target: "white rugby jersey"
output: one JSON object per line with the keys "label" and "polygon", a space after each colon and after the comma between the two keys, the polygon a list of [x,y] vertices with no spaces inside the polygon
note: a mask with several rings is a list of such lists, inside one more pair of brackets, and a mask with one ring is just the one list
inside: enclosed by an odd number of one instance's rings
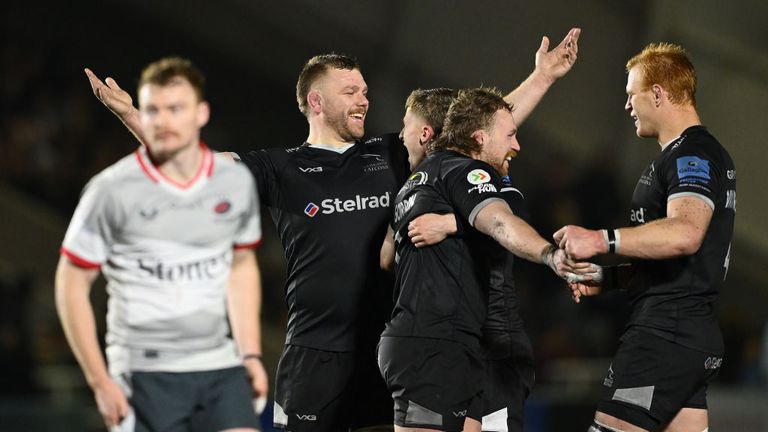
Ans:
{"label": "white rugby jersey", "polygon": [[196,177],[186,185],[179,184],[161,174],[152,163],[143,147],[96,175],[87,185],[71,221],[62,246],[62,253],[77,265],[88,268],[100,268],[108,282],[107,356],[112,375],[137,370],[169,371],[174,372],[217,369],[234,366],[240,363],[233,341],[227,337],[226,290],[229,278],[234,248],[252,248],[260,242],[261,234],[258,200],[253,178],[245,167],[222,156],[215,155],[201,142],[205,160]]}

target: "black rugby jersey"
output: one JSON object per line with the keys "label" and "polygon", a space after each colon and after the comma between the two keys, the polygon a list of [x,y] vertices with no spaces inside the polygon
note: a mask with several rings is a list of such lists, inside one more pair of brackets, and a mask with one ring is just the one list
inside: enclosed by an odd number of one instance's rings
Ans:
{"label": "black rugby jersey", "polygon": [[631,225],[636,226],[666,217],[667,201],[678,197],[694,196],[706,201],[713,209],[713,215],[700,248],[694,255],[662,260],[633,260],[635,273],[628,287],[628,293],[634,309],[628,326],[650,331],[671,341],[696,349],[720,353],[723,348],[722,337],[713,308],[728,270],[736,204],[736,173],[732,159],[718,141],[702,126],[694,126],[685,130],[680,137],[668,145],[643,173],[634,191],[630,216]]}
{"label": "black rugby jersey", "polygon": [[[483,338],[483,345],[486,357],[491,358],[505,358],[511,355],[518,357],[532,358],[533,354],[530,340],[525,331],[522,319],[519,314],[519,303],[514,278],[514,265],[516,257],[497,242],[491,241],[489,247],[486,264],[489,275],[489,284],[487,316],[482,328]],[[512,210],[514,214],[529,223],[529,213],[522,193],[515,186],[510,176],[504,176],[502,180],[501,194]]]}
{"label": "black rugby jersey", "polygon": [[262,204],[269,208],[284,249],[287,263],[286,296],[288,319],[286,343],[329,351],[350,351],[355,348],[356,338],[368,336],[360,333],[371,332],[377,337],[388,317],[392,306],[392,277],[379,268],[379,253],[391,212],[390,206],[408,171],[407,154],[397,135],[392,134],[357,142],[342,154],[329,150],[312,147],[306,143],[296,148],[278,148],[248,152],[242,159],[255,177]]}
{"label": "black rugby jersey", "polygon": [[[439,151],[429,156],[416,169],[398,193],[394,203],[392,224],[395,235],[396,265],[396,305],[383,336],[439,338],[461,342],[473,349],[479,349],[480,331],[486,316],[488,281],[487,272],[483,275],[475,260],[485,260],[492,240],[471,227],[477,213],[490,202],[502,199],[500,193],[501,183],[497,172],[484,162],[474,160],[454,151]],[[456,214],[462,226],[462,236],[450,236],[438,244],[417,249],[408,238],[408,224],[416,217],[424,213]]]}

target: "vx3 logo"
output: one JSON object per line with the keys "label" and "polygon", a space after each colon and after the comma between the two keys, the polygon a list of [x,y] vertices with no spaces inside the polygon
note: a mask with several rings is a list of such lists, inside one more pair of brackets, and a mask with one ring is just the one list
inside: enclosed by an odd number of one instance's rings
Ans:
{"label": "vx3 logo", "polygon": [[317,420],[317,416],[312,414],[296,414],[296,416],[299,420],[304,421],[315,421]]}
{"label": "vx3 logo", "polygon": [[299,167],[300,170],[305,173],[314,173],[323,172],[323,168],[321,167]]}

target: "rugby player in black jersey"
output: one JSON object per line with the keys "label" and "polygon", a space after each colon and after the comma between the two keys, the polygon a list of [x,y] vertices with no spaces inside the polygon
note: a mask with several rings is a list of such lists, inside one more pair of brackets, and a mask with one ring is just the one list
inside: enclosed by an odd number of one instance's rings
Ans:
{"label": "rugby player in black jersey", "polygon": [[602,283],[572,284],[575,299],[616,287],[626,289],[633,307],[633,312],[603,385],[603,395],[589,431],[706,431],[708,427],[706,391],[710,379],[720,370],[724,351],[722,335],[713,308],[728,270],[736,206],[736,171],[729,153],[702,125],[696,110],[696,73],[685,51],[677,45],[662,43],[649,45],[626,64],[628,73],[626,110],[632,115],[638,136],[656,139],[662,151],[644,170],[634,190],[629,227],[595,231],[568,225],[554,234],[555,239],[573,259],[587,259],[602,253],[612,253],[631,258],[631,265],[603,269]]}
{"label": "rugby player in black jersey", "polygon": [[[398,194],[394,206],[393,226],[395,249],[397,303],[379,345],[379,365],[395,400],[395,423],[398,430],[480,430],[480,404],[484,368],[479,359],[481,328],[485,319],[490,281],[489,264],[498,270],[498,264],[489,262],[486,255],[493,249],[494,240],[509,250],[531,261],[546,263],[563,275],[562,251],[558,251],[524,222],[513,215],[500,194],[501,182],[498,174],[508,154],[520,149],[515,136],[517,128],[510,107],[498,93],[489,89],[461,90],[448,113],[443,137],[431,144],[435,151],[418,166]],[[462,235],[449,237],[431,247],[419,249],[409,238],[410,223],[417,217],[429,213],[454,213]],[[415,112],[407,111],[403,135],[408,134],[409,119]],[[406,145],[414,157],[413,145],[407,138]],[[382,250],[382,262],[386,263],[387,245]],[[410,159],[413,164],[419,161],[417,156]]]}
{"label": "rugby player in black jersey", "polygon": [[[483,328],[482,354],[485,368],[482,403],[482,430],[502,432],[522,431],[524,402],[532,387],[534,380],[533,351],[519,314],[513,272],[514,256],[496,243],[490,245],[488,267],[491,272],[488,313]],[[439,88],[413,91],[407,98],[400,137],[409,153],[409,164],[413,170],[426,157],[427,149],[440,134],[449,107],[456,95],[456,90]],[[438,243],[448,235],[457,233],[457,223],[454,214],[441,215],[429,213],[415,218],[409,225],[408,235],[418,248]],[[560,78],[570,70],[576,57],[579,30],[575,29],[569,42],[572,48],[569,58],[546,56],[548,41],[544,40],[536,55],[537,70],[548,78],[544,83]],[[514,102],[516,122],[520,125],[540,101],[548,86],[532,92],[523,84],[505,98]],[[501,194],[515,214],[528,222],[528,213],[522,193],[513,185],[507,172],[508,162],[502,165],[502,185]],[[391,268],[394,260],[394,247],[391,232],[382,248],[382,267]]]}
{"label": "rugby player in black jersey", "polygon": [[[524,403],[534,383],[533,349],[518,311],[518,304],[513,272],[514,256],[497,243],[489,246],[489,258],[486,269],[490,271],[487,315],[482,330],[482,356],[485,369],[482,398],[481,427],[484,431],[506,432],[523,430]],[[440,88],[413,91],[407,100],[401,136],[409,153],[409,163],[413,169],[426,157],[427,147],[439,136],[449,107],[456,95],[456,90]],[[438,243],[448,235],[456,234],[459,225],[453,214],[442,215],[427,213],[417,217],[408,225],[408,235],[416,247],[423,247]],[[528,212],[522,192],[515,188],[508,173],[508,161],[502,165],[502,196],[516,215],[528,222]],[[389,268],[393,265],[394,257],[393,242],[390,234],[382,249],[382,267]],[[512,100],[517,99],[513,93]]]}
{"label": "rugby player in black jersey", "polygon": [[[278,369],[276,384],[275,424],[290,430],[336,431],[375,425],[391,424],[391,400],[375,364],[375,343],[391,311],[391,278],[381,272],[378,265],[378,248],[386,230],[391,201],[408,171],[405,153],[399,142],[390,136],[361,141],[368,105],[366,84],[355,61],[341,55],[322,55],[309,60],[301,73],[297,87],[297,97],[300,108],[307,116],[310,128],[307,141],[299,147],[249,152],[241,157],[257,179],[261,200],[269,208],[284,247],[288,264],[286,291],[289,313],[286,345]],[[105,84],[89,73],[94,92],[138,137],[130,97],[110,78]],[[545,53],[547,58],[558,57],[567,62],[575,58],[567,44],[573,37],[574,28],[554,50]],[[520,86],[524,91],[537,92],[548,87],[547,76],[536,71]]]}

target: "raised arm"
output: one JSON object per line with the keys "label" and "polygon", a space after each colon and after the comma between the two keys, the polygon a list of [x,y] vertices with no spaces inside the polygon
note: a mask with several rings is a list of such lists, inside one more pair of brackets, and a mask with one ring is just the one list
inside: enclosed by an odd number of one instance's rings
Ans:
{"label": "raised arm", "polygon": [[89,295],[93,283],[99,273],[97,269],[86,269],[73,264],[66,256],[61,256],[57,268],[55,280],[55,295],[57,311],[62,324],[65,335],[90,387],[93,391],[98,408],[108,428],[116,425],[130,412],[126,396],[109,374],[98,340],[94,315]]}
{"label": "raised arm", "polygon": [[106,83],[101,81],[90,69],[86,68],[84,70],[90,84],[94,95],[114,114],[120,119],[141,144],[146,144],[141,128],[138,110],[132,104],[132,98],[126,91],[122,90],[114,79],[110,77],[106,78]]}
{"label": "raised arm", "polygon": [[522,124],[528,117],[554,82],[569,72],[577,58],[578,48],[578,39],[582,30],[578,28],[572,28],[558,46],[549,51],[549,38],[544,36],[535,57],[535,70],[517,88],[504,97],[505,101],[515,106],[515,119],[518,125]]}
{"label": "raised arm", "polygon": [[268,378],[261,359],[262,352],[260,319],[261,305],[261,288],[260,275],[254,250],[248,249],[236,249],[234,254],[227,296],[229,317],[233,335],[240,353],[244,358],[243,363],[251,380],[251,384],[255,397],[266,396],[268,389]]}
{"label": "raised arm", "polygon": [[[702,243],[714,210],[703,200],[690,195],[670,200],[667,205],[667,217],[634,227],[627,227],[616,230],[616,253],[623,256],[647,259],[663,259],[691,255],[697,252]],[[554,234],[555,241],[563,248],[572,259],[588,259],[598,254],[610,252],[603,230],[589,230],[581,227],[569,225],[562,228]]]}

